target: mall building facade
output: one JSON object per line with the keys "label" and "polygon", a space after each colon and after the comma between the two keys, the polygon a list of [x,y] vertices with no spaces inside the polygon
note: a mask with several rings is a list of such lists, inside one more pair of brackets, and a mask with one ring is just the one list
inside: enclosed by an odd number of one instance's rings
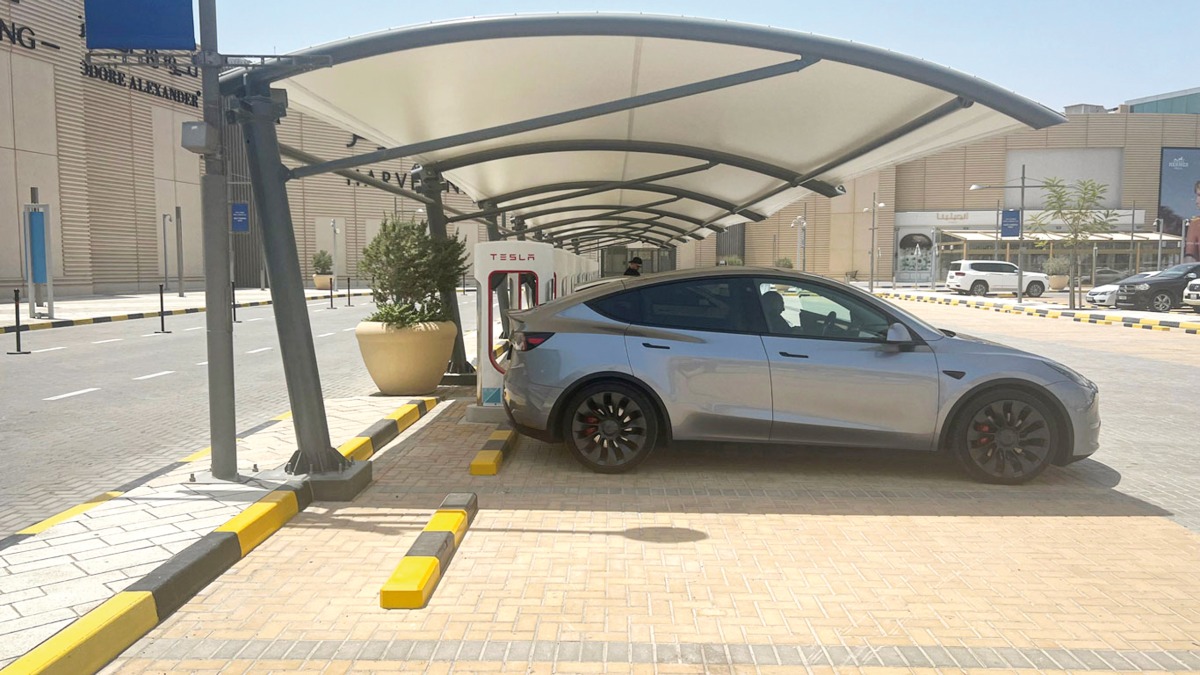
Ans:
{"label": "mall building facade", "polygon": [[[198,72],[186,63],[114,67],[87,62],[82,26],[83,0],[26,0],[0,4],[0,77],[11,86],[0,87],[0,290],[23,286],[22,213],[36,187],[39,202],[48,205],[55,296],[155,291],[164,280],[173,291],[181,259],[185,288],[203,288],[199,189],[201,158],[179,147],[181,123],[201,118]],[[876,279],[925,284],[935,275],[931,243],[937,240],[941,262],[954,256],[989,257],[1001,248],[995,243],[962,247],[961,232],[994,232],[999,208],[1017,208],[1018,190],[968,190],[969,185],[1015,185],[1023,165],[1032,183],[1053,175],[1064,179],[1093,178],[1109,186],[1105,206],[1117,211],[1118,229],[1148,242],[1161,212],[1160,173],[1165,170],[1164,150],[1200,148],[1200,115],[1192,113],[1193,91],[1132,101],[1116,110],[1068,111],[1069,123],[1039,131],[1020,132],[951,150],[859,178],[846,185],[846,195],[832,199],[814,196],[793,204],[760,223],[751,223],[673,250],[610,249],[604,252],[605,271],[619,273],[628,257],[639,254],[655,270],[715,265],[736,257],[751,265],[771,265],[786,257],[795,267],[837,278],[866,278],[871,267],[872,222],[874,226]],[[336,273],[354,275],[362,250],[389,214],[421,219],[418,202],[332,174],[291,182],[288,189],[303,270],[310,274],[313,253],[337,250]],[[281,143],[326,160],[376,150],[371,142],[292,110],[278,128]],[[260,285],[261,249],[237,129],[226,130],[231,146],[229,201],[251,204],[251,232],[232,234],[234,275],[239,287]],[[370,176],[399,188],[409,187],[411,162],[370,166]],[[450,232],[472,244],[487,238],[483,224],[466,223]],[[470,209],[471,199],[452,188],[445,201],[452,207]],[[1180,159],[1188,176],[1200,169],[1200,158],[1186,153]],[[1142,263],[1155,244],[1147,243],[1125,249]],[[1037,211],[1042,192],[1032,188],[1026,195],[1027,208]],[[1120,266],[1119,244],[1113,244],[1109,263]]]}

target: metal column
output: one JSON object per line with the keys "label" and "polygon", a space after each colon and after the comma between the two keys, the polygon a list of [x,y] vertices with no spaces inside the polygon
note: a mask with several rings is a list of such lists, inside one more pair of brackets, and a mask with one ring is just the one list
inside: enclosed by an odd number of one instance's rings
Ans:
{"label": "metal column", "polygon": [[331,445],[295,237],[285,185],[286,169],[281,161],[275,123],[286,113],[286,103],[274,101],[268,88],[259,85],[241,100],[240,118],[246,142],[254,196],[257,205],[283,364],[299,449],[286,469],[293,474],[330,472],[346,466],[347,462]]}
{"label": "metal column", "polygon": [[[427,218],[431,237],[438,240],[448,240],[446,217],[441,196],[444,184],[440,173],[420,167],[413,169],[414,185],[418,191],[430,200],[426,208]],[[441,299],[457,329],[454,346],[448,372],[464,374],[474,372],[466,356],[461,320],[454,288],[452,283],[448,288],[440,289]]]}
{"label": "metal column", "polygon": [[[201,179],[203,248],[205,276],[206,331],[211,457],[211,470],[214,477],[223,480],[238,479],[237,462],[234,370],[229,266],[227,257],[229,249],[229,226],[226,211],[227,195],[225,157],[220,143],[216,149],[204,153],[205,172]],[[219,134],[222,126],[222,100],[219,83],[221,59],[218,50],[215,0],[199,0],[203,105],[203,118],[209,134]]]}

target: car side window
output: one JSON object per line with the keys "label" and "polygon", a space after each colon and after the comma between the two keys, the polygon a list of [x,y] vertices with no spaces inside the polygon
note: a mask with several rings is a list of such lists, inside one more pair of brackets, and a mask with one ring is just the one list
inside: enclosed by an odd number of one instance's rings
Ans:
{"label": "car side window", "polygon": [[690,330],[723,332],[756,332],[759,327],[758,322],[747,310],[752,299],[752,289],[748,278],[723,277],[714,279],[699,279],[654,285],[636,290],[640,312],[639,320],[631,323]]}
{"label": "car side window", "polygon": [[880,342],[886,341],[890,320],[886,314],[862,300],[840,290],[811,282],[764,278],[755,281],[760,305],[766,318],[766,334],[780,336]]}
{"label": "car side window", "polygon": [[642,315],[639,292],[635,291],[624,291],[592,300],[584,304],[595,311],[612,319],[628,323],[640,323]]}

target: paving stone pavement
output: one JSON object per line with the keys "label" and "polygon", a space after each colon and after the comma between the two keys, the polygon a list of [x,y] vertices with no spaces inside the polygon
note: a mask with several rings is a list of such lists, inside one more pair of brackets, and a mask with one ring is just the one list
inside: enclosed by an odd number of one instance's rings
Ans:
{"label": "paving stone pavement", "polygon": [[[268,471],[282,466],[295,450],[295,431],[291,420],[282,420],[239,442],[239,470],[245,476],[244,483],[191,481],[194,475],[208,469],[205,460],[189,463],[172,470],[41,533],[0,550],[0,668],[38,644],[233,517],[271,490],[275,484],[255,478],[254,465]],[[346,441],[402,404],[407,398],[367,396],[325,401],[331,438]],[[404,434],[415,433],[416,425]]]}
{"label": "paving stone pavement", "polygon": [[[497,477],[470,477],[466,465],[492,428],[462,421],[463,402],[440,409],[425,428],[376,462],[376,483],[351,505],[315,504],[107,668],[104,673],[583,672],[730,673],[975,671],[1200,671],[1200,536],[1171,521],[1162,508],[1095,481],[1081,465],[1052,470],[1036,483],[1016,489],[972,483],[942,458],[859,451],[826,452],[756,446],[680,444],[657,453],[631,474],[608,476],[586,472],[559,447],[522,439]],[[381,610],[378,590],[447,492],[475,491],[481,509],[426,609]]]}

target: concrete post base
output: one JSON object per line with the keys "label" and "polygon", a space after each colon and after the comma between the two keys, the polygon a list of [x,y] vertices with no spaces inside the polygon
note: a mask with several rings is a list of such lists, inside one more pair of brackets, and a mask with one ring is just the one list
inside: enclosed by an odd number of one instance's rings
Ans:
{"label": "concrete post base", "polygon": [[472,404],[467,407],[465,413],[465,421],[473,423],[482,423],[499,424],[506,423],[508,419],[502,406],[484,406]]}
{"label": "concrete post base", "polygon": [[372,463],[368,461],[355,461],[348,467],[341,471],[312,474],[308,475],[314,501],[351,501],[367,487],[373,481],[372,468]]}

